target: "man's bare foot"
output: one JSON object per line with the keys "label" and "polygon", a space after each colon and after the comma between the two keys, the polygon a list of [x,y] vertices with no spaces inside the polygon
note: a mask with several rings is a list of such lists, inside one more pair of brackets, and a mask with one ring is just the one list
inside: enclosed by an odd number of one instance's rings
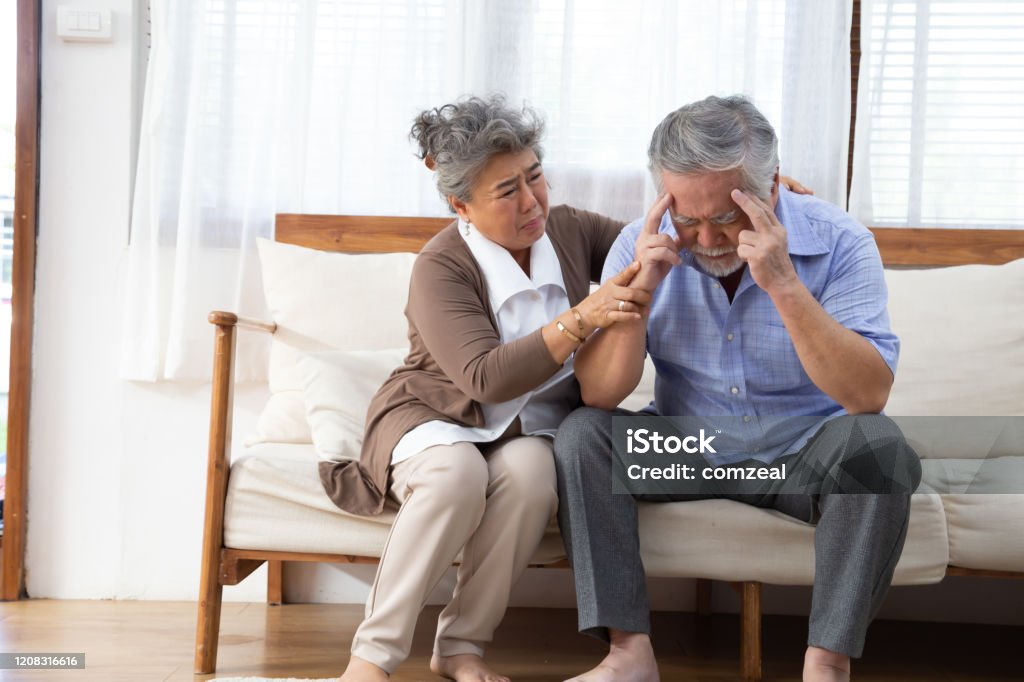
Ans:
{"label": "man's bare foot", "polygon": [[445,678],[462,682],[511,682],[510,678],[497,674],[486,665],[481,657],[473,654],[465,654],[443,657],[435,653],[432,657],[430,664],[431,671]]}
{"label": "man's bare foot", "polygon": [[818,647],[810,646],[806,651],[802,678],[804,682],[849,682],[851,678],[851,662],[849,656]]}
{"label": "man's bare foot", "polygon": [[609,630],[611,641],[609,652],[597,667],[579,676],[573,678],[568,682],[658,682],[659,678],[657,665],[649,636],[642,633],[631,633],[614,630]]}
{"label": "man's bare foot", "polygon": [[385,682],[390,679],[389,674],[379,667],[367,661],[356,656],[351,656],[345,671],[340,678],[338,682]]}

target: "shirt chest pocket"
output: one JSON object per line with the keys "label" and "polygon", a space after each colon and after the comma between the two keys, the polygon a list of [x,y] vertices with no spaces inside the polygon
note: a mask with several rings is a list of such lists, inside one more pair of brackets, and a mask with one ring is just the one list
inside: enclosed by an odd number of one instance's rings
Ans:
{"label": "shirt chest pocket", "polygon": [[762,392],[781,392],[795,390],[811,381],[804,371],[794,347],[788,331],[785,327],[768,324],[763,329],[763,333],[758,336],[758,345],[753,351],[756,365],[751,375]]}

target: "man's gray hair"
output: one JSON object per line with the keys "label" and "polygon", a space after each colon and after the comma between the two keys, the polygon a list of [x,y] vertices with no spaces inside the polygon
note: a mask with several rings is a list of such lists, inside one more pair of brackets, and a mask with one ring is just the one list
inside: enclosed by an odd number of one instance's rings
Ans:
{"label": "man's gray hair", "polygon": [[735,95],[724,98],[713,96],[684,106],[666,116],[654,131],[648,151],[649,167],[656,186],[662,191],[661,171],[686,175],[742,169],[742,189],[766,201],[770,198],[774,176],[779,167],[778,142],[774,129],[765,117],[746,97]]}
{"label": "man's gray hair", "polygon": [[467,97],[440,107],[423,111],[415,119],[410,135],[419,145],[419,158],[423,159],[428,167],[436,171],[437,188],[445,201],[452,195],[461,201],[469,201],[478,176],[491,158],[499,153],[517,153],[532,149],[540,161],[543,152],[540,143],[544,127],[543,120],[535,111],[526,106],[519,110],[507,106],[504,95],[496,94],[486,98]]}

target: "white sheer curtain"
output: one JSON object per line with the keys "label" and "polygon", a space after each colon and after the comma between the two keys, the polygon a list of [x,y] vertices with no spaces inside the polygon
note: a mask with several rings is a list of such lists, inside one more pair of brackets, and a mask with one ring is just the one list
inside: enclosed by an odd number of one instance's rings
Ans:
{"label": "white sheer curtain", "polygon": [[953,0],[922,0],[912,3],[889,0],[862,0],[862,46],[850,211],[865,223],[878,226],[1024,229],[1024,163],[1024,115],[1024,4],[1019,0],[968,2]]}
{"label": "white sheer curtain", "polygon": [[[553,187],[552,199],[626,219],[642,216],[654,193],[645,168],[649,133],[668,111],[711,94],[748,93],[775,125],[781,139],[783,172],[797,176],[827,200],[842,201],[845,178],[849,99],[849,0],[761,0],[757,2],[652,1],[629,5],[617,0],[501,0],[337,1],[261,0],[153,0],[153,46],[146,87],[127,274],[122,376],[131,380],[204,379],[210,375],[211,335],[205,316],[212,308],[265,317],[253,239],[271,236],[275,212],[399,215],[448,215],[427,171],[415,158],[407,134],[414,114],[467,93],[505,92],[513,103],[526,102],[542,111],[548,122],[545,166]],[[239,380],[263,378],[267,348],[257,338],[241,335],[237,370]]]}

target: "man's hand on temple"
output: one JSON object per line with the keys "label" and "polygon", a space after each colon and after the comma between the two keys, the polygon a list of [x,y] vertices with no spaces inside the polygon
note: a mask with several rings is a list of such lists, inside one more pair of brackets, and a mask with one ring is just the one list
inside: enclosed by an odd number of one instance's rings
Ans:
{"label": "man's hand on temple", "polygon": [[635,258],[641,265],[641,270],[630,283],[630,287],[642,289],[652,293],[673,267],[682,263],[679,253],[681,246],[678,236],[675,237],[659,232],[660,224],[663,216],[671,203],[671,195],[665,193],[658,198],[647,214],[643,228],[639,234],[635,246]]}
{"label": "man's hand on temple", "polygon": [[785,227],[779,222],[772,209],[758,198],[735,188],[731,194],[733,200],[748,215],[753,229],[740,231],[738,238],[737,255],[748,264],[751,276],[759,287],[771,296],[795,285],[799,286],[800,282],[788,253],[787,232]]}

